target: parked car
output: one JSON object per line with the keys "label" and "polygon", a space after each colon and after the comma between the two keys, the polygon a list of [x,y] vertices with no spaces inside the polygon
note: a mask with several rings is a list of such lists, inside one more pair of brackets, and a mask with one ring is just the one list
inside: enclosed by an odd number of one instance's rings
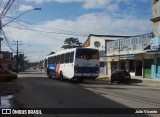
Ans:
{"label": "parked car", "polygon": [[130,73],[125,70],[117,70],[113,72],[112,71],[111,78],[111,83],[115,82],[113,81],[118,81],[118,83],[129,83],[131,79],[131,75],[129,74]]}
{"label": "parked car", "polygon": [[14,79],[17,79],[17,73],[11,71],[7,69],[3,69],[5,70],[1,70],[0,73],[0,80],[10,81]]}

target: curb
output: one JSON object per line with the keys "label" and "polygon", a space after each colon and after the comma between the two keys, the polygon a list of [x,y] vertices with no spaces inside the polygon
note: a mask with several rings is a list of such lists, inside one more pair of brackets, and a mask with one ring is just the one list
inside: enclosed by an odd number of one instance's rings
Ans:
{"label": "curb", "polygon": [[[160,89],[160,79],[145,78],[140,77],[136,77],[132,76],[131,78],[133,81],[133,83],[137,83],[137,85],[143,85],[148,87],[157,88],[155,89]],[[100,76],[96,79],[104,81],[110,81],[110,77],[109,77],[106,75],[107,76],[103,75],[98,75]]]}

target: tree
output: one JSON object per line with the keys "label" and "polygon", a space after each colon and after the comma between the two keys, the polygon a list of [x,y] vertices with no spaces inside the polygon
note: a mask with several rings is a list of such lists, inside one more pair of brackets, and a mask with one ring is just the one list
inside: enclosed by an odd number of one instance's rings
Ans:
{"label": "tree", "polygon": [[55,54],[55,52],[51,52],[49,55]]}
{"label": "tree", "polygon": [[64,42],[65,45],[62,46],[62,48],[66,48],[64,49],[68,48],[81,47],[82,43],[77,39],[79,38],[69,37],[71,38],[66,38]]}

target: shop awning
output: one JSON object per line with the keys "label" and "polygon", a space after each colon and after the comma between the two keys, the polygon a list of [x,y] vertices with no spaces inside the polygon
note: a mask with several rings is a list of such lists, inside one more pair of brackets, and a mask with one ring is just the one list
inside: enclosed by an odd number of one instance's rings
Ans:
{"label": "shop awning", "polygon": [[136,57],[133,55],[121,55],[120,58],[121,58],[124,59],[122,58],[127,59],[134,59]]}
{"label": "shop awning", "polygon": [[146,54],[160,54],[160,51],[147,51]]}
{"label": "shop awning", "polygon": [[135,57],[135,55],[131,54],[127,54],[129,55],[122,55],[118,56],[118,55],[114,57],[120,57],[120,59],[134,59]]}

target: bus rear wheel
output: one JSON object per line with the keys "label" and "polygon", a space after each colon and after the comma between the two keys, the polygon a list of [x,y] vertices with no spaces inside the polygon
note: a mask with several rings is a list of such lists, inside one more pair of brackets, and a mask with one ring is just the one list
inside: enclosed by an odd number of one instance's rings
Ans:
{"label": "bus rear wheel", "polygon": [[63,74],[61,70],[60,75],[60,80],[64,81]]}
{"label": "bus rear wheel", "polygon": [[51,79],[52,78],[51,75],[48,75],[48,78]]}

